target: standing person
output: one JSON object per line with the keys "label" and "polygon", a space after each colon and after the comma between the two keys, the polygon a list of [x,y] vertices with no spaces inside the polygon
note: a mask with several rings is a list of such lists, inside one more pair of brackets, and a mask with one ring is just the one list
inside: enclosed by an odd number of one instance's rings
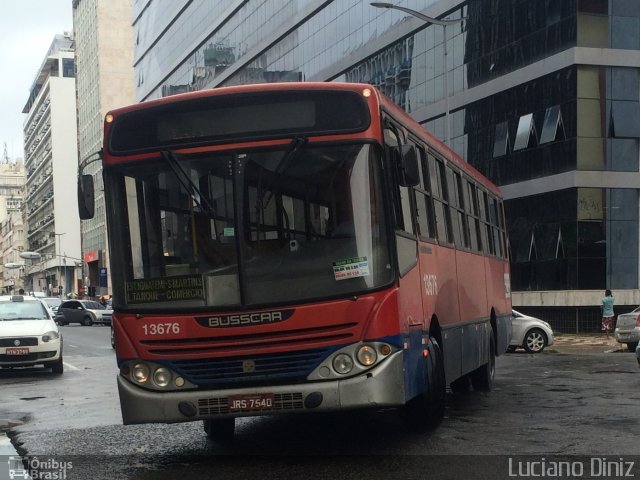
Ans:
{"label": "standing person", "polygon": [[612,294],[611,290],[606,289],[605,294],[601,301],[602,319],[602,329],[605,333],[608,340],[609,338],[609,334],[613,326],[614,311],[613,307],[615,299]]}

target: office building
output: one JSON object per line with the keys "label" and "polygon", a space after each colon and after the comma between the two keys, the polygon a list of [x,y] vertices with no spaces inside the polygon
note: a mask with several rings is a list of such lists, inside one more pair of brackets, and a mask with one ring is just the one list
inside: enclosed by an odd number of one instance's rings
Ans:
{"label": "office building", "polygon": [[73,36],[68,32],[63,35],[56,35],[36,75],[24,108],[24,167],[26,171],[26,180],[23,212],[25,216],[26,242],[24,255],[30,252],[29,258],[25,258],[25,288],[30,291],[43,292],[48,295],[63,295],[77,292],[77,281],[79,277],[80,247],[80,227],[78,218],[75,174],[77,170],[75,85],[74,68]]}
{"label": "office building", "polygon": [[[104,116],[111,109],[133,103],[135,88],[132,63],[133,47],[131,20],[131,0],[72,0],[77,72],[76,78],[78,115],[78,159],[83,161],[93,158],[102,146]],[[95,296],[108,295],[110,291],[109,257],[101,169],[100,162],[88,163],[84,173],[94,175],[96,198],[95,215],[92,220],[82,220],[82,253],[85,266],[83,285],[83,293]]]}
{"label": "office building", "polygon": [[557,328],[582,331],[598,329],[599,303],[605,288],[613,288],[619,313],[639,303],[638,209],[640,113],[640,2],[633,0],[397,0],[396,4],[435,18],[447,18],[453,21],[446,29],[397,10],[375,8],[367,2],[302,0],[182,1],[167,3],[134,0],[135,73],[137,101],[189,91],[245,83],[304,80],[368,82],[378,87],[504,190],[511,253],[513,304],[555,318]]}
{"label": "office building", "polygon": [[25,248],[25,241],[22,205],[24,195],[25,175],[24,165],[21,160],[14,163],[9,161],[7,154],[0,166],[0,280],[3,293],[9,293],[20,288],[24,287],[24,261],[19,255]]}

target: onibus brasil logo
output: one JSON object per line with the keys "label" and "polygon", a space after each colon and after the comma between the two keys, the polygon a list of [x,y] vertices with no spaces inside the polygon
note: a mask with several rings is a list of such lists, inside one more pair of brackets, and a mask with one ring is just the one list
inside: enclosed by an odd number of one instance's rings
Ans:
{"label": "onibus brasil logo", "polygon": [[18,479],[39,480],[37,479],[48,480],[64,480],[68,478],[67,473],[73,468],[72,461],[60,461],[53,458],[41,459],[34,457],[25,458],[18,456],[8,456],[9,477],[11,480]]}

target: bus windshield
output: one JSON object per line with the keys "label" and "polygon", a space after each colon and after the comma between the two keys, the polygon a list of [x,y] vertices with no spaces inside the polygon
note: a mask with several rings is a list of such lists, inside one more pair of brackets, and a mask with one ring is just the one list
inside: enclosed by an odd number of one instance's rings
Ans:
{"label": "bus windshield", "polygon": [[124,164],[105,171],[105,179],[111,185],[117,211],[113,211],[113,252],[122,252],[113,262],[113,276],[120,279],[126,304],[149,309],[254,306],[354,295],[389,284],[393,279],[385,214],[383,206],[380,150],[369,144],[311,145],[301,138],[275,150],[250,150],[184,154],[165,151],[153,162]]}

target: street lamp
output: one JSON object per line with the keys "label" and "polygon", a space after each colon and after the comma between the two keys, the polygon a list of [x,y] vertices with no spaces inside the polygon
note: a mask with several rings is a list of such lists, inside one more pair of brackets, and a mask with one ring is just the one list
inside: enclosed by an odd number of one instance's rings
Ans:
{"label": "street lamp", "polygon": [[[20,257],[27,260],[32,260],[32,266],[34,261],[40,260],[43,256],[39,253],[34,251],[26,251],[18,253]],[[33,292],[34,288],[33,274],[30,267],[28,273],[31,283],[31,289]],[[41,272],[44,273],[44,266],[42,265],[40,269]],[[45,276],[45,283],[46,281],[46,274]]]}
{"label": "street lamp", "polygon": [[4,263],[4,268],[13,270],[17,269],[21,270],[18,272],[17,283],[15,277],[12,277],[12,284],[15,289],[16,284],[20,282],[21,278],[20,272],[24,270],[25,264],[22,262],[10,262],[5,264]]}
{"label": "street lamp", "polygon": [[443,27],[443,47],[444,53],[443,58],[444,92],[446,108],[445,117],[446,141],[447,145],[451,147],[449,92],[448,81],[447,58],[448,53],[447,46],[447,37],[446,30],[447,26],[457,24],[463,22],[467,17],[463,17],[456,19],[438,19],[431,17],[412,9],[385,2],[372,2],[370,5],[377,8],[383,8],[399,10],[409,14],[429,24],[439,25]]}

